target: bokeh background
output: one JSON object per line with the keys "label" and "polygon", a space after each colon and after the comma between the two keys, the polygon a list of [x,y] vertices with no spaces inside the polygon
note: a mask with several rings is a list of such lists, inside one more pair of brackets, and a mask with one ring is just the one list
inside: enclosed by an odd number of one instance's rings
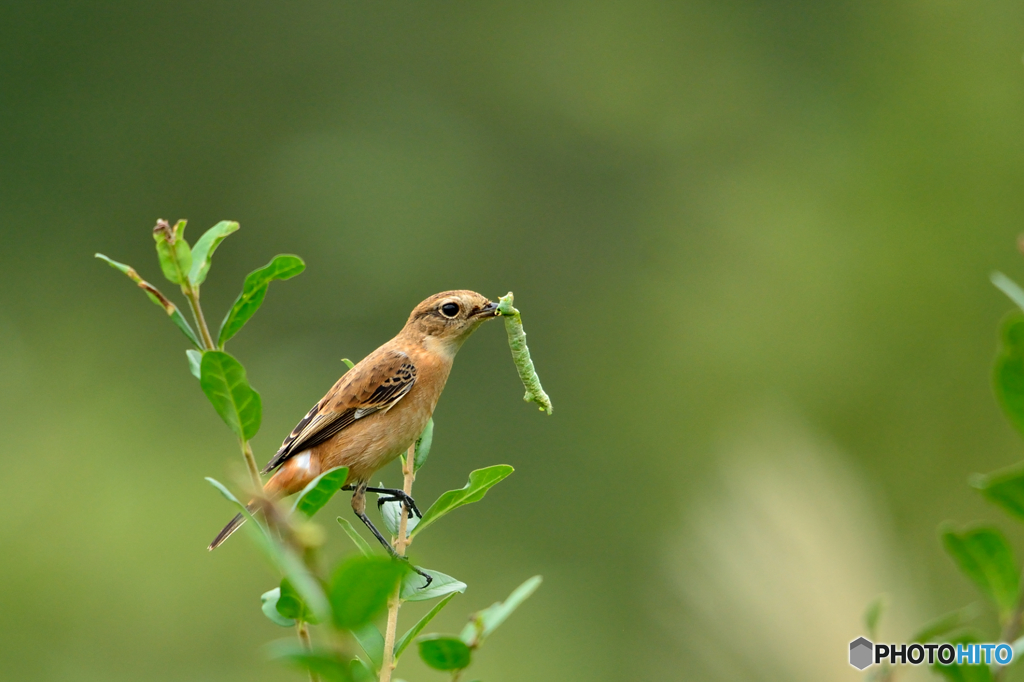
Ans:
{"label": "bokeh background", "polygon": [[[223,243],[202,295],[210,318],[220,320],[246,273],[282,251],[302,255],[309,269],[297,279],[272,285],[265,307],[231,345],[264,398],[264,426],[254,445],[261,462],[342,371],[341,357],[360,358],[396,332],[414,303],[443,288],[473,288],[493,297],[514,289],[541,376],[557,407],[550,419],[524,403],[500,324],[485,327],[464,347],[438,410],[434,454],[416,484],[421,502],[463,484],[469,469],[506,461],[518,470],[477,505],[461,510],[416,543],[417,560],[471,585],[435,622],[437,631],[457,631],[465,617],[539,572],[545,585],[484,647],[469,677],[487,680],[857,680],[846,662],[846,643],[864,632],[860,613],[879,591],[892,597],[881,638],[897,642],[928,618],[979,598],[940,550],[935,530],[941,520],[992,519],[1024,550],[1024,535],[970,491],[965,478],[1022,459],[1022,441],[1003,420],[988,387],[998,320],[1011,306],[987,281],[994,268],[1024,280],[1015,236],[1024,229],[1024,7],[1007,1],[785,2],[334,2],[298,3],[4,3],[0,8],[0,606],[0,678],[12,680],[302,680],[264,657],[261,644],[285,633],[260,615],[258,597],[276,577],[244,538],[210,555],[204,546],[232,513],[202,476],[231,480],[241,466],[233,442],[186,369],[184,339],[125,278],[91,257],[99,250],[160,281],[149,232],[156,218],[188,218],[191,240],[220,219],[240,220],[243,230]],[[446,679],[406,655],[399,676],[417,682]],[[349,551],[334,527],[330,551]],[[322,518],[349,510],[338,498]],[[399,482],[394,464],[381,477]]]}

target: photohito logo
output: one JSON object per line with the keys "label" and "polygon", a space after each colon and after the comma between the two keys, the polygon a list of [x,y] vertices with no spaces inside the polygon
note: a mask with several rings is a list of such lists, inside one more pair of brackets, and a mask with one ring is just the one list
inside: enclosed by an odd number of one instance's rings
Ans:
{"label": "photohito logo", "polygon": [[961,665],[996,664],[1006,666],[1012,661],[1014,653],[1012,647],[1005,643],[986,643],[952,644],[948,643],[876,644],[863,637],[859,637],[849,643],[849,664],[860,671],[872,665],[880,664],[887,660],[890,665],[902,664],[919,665],[923,663],[947,665],[956,664]]}

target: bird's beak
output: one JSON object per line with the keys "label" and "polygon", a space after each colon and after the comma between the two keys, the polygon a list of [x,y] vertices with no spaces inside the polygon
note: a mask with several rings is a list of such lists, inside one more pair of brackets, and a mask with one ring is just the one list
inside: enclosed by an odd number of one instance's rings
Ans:
{"label": "bird's beak", "polygon": [[488,302],[483,308],[473,313],[473,317],[478,317],[489,318],[498,315],[498,304],[493,302]]}

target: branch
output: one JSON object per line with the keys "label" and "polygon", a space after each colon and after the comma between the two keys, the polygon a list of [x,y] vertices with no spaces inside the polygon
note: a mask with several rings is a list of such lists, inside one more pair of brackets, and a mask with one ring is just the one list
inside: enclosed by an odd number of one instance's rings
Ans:
{"label": "branch", "polygon": [[[399,584],[389,600],[388,607],[388,616],[386,630],[382,665],[380,672],[379,682],[390,682],[392,673],[395,667],[394,656],[394,647],[396,638],[398,614],[401,605],[400,596],[401,583]],[[410,540],[407,533],[408,511],[407,506],[402,503],[399,520],[399,533],[394,542],[396,551],[400,556],[405,556]],[[413,483],[415,479],[415,442],[409,449],[404,459],[403,464],[404,483],[403,488],[404,492],[411,497]]]}
{"label": "branch", "polygon": [[200,303],[198,289],[181,287],[189,303],[194,318],[199,329],[202,340],[205,347],[204,350],[215,350],[216,346],[210,334]]}

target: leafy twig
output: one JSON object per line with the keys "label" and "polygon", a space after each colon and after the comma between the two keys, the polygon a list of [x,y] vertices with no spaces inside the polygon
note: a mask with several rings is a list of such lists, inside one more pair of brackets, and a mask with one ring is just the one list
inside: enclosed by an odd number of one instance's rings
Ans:
{"label": "leafy twig", "polygon": [[[401,604],[399,584],[395,589],[388,603],[388,614],[385,637],[383,660],[380,672],[379,682],[390,682],[395,665],[394,660],[394,647],[396,639],[398,614]],[[411,497],[413,484],[416,476],[415,471],[416,447],[415,442],[409,449],[403,461],[403,472],[404,476],[403,489],[406,494]],[[395,541],[395,548],[399,555],[405,556],[407,548],[411,541],[408,537],[407,527],[409,510],[403,503],[400,510],[398,535]]]}

